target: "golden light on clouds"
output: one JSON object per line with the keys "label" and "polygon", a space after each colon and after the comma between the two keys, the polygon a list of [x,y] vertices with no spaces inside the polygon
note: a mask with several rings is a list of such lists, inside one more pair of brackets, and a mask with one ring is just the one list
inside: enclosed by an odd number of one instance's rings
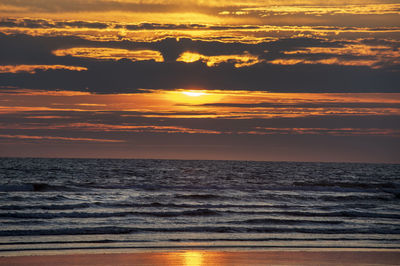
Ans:
{"label": "golden light on clouds", "polygon": [[286,65],[307,64],[318,64],[333,65],[354,66],[366,66],[373,67],[373,65],[377,62],[374,60],[345,60],[337,58],[330,58],[328,59],[311,60],[303,59],[276,59],[268,62],[272,64],[281,65]]}
{"label": "golden light on clouds", "polygon": [[0,73],[15,73],[26,72],[32,74],[36,73],[36,71],[41,70],[41,71],[52,70],[60,70],[81,71],[85,71],[88,69],[85,67],[77,66],[57,65],[0,65]]}
{"label": "golden light on clouds", "polygon": [[288,5],[285,3],[283,4],[261,6],[259,7],[253,7],[240,9],[236,11],[231,12],[225,11],[220,12],[221,15],[247,15],[253,12],[261,12],[260,16],[280,15],[284,15],[301,13],[307,15],[314,15],[319,16],[327,14],[331,15],[340,14],[381,14],[379,15],[388,14],[399,14],[400,4],[351,4],[351,3],[343,5],[343,3],[341,4],[329,3],[325,2],[325,5],[322,3],[315,5],[306,4],[302,5]]}
{"label": "golden light on clouds", "polygon": [[205,63],[209,67],[214,67],[224,63],[230,62],[234,62],[234,66],[237,68],[253,65],[264,61],[258,58],[258,56],[252,55],[248,53],[240,54],[224,55],[212,56],[208,56],[197,53],[191,52],[185,52],[180,55],[177,61],[188,63],[192,63],[197,61],[201,61]]}
{"label": "golden light on clouds", "polygon": [[[123,116],[136,116],[166,118],[220,118],[243,119],[260,118],[267,119],[274,118],[324,116],[329,115],[348,116],[353,115],[364,116],[371,115],[375,116],[394,115],[400,115],[400,95],[395,93],[387,94],[356,93],[350,94],[289,93],[272,93],[256,91],[217,91],[192,89],[188,90],[179,89],[166,91],[153,91],[134,94],[111,94],[106,95],[100,94],[61,92],[39,92],[22,91],[16,94],[6,93],[1,95],[3,100],[0,104],[0,113],[14,113],[32,111],[105,112],[128,112]],[[142,130],[142,128],[125,126],[119,129]],[[151,125],[145,125],[149,131]]]}
{"label": "golden light on clouds", "polygon": [[164,62],[163,57],[159,51],[149,50],[131,50],[111,48],[93,47],[77,47],[73,48],[54,50],[52,53],[57,56],[70,56],[77,57],[113,60],[127,59],[135,61],[153,60],[157,62]]}
{"label": "golden light on clouds", "polygon": [[377,45],[353,44],[348,44],[342,47],[310,47],[302,49],[291,51],[284,51],[283,54],[316,54],[320,53],[329,54],[345,55],[368,56],[386,56],[392,58],[396,58],[400,57],[400,51],[396,50],[389,46]]}
{"label": "golden light on clouds", "polygon": [[[295,56],[302,56],[305,58],[298,58],[276,59],[269,62],[273,64],[290,65],[301,63],[304,64],[329,64],[340,65],[363,66],[370,66],[376,68],[382,67],[378,63],[395,64],[400,64],[400,51],[389,46],[377,45],[353,44],[349,44],[342,47],[310,47],[302,49],[290,51],[284,51],[283,54]],[[320,59],[311,59],[312,55],[318,56],[319,55],[330,55],[332,58]]]}

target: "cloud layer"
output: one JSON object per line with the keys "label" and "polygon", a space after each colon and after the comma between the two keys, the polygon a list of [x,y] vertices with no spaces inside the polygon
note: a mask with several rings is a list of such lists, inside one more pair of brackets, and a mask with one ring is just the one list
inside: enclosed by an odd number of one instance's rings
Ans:
{"label": "cloud layer", "polygon": [[[14,35],[0,34],[0,49],[8,52],[1,56],[0,63],[3,67],[0,82],[0,86],[6,87],[10,86],[29,89],[49,89],[76,90],[106,93],[136,92],[142,89],[200,88],[207,89],[238,89],[261,90],[277,92],[399,92],[399,42],[369,39],[353,41],[330,41],[312,38],[281,39],[253,44],[166,38],[159,41],[142,42],[128,41],[94,41],[72,36],[58,37],[31,36],[22,34]],[[5,71],[10,64],[21,70],[23,65],[64,65],[70,68],[50,67],[45,69],[32,66],[35,71]]]}
{"label": "cloud layer", "polygon": [[0,156],[165,158],[267,160],[400,162],[400,4],[395,0],[338,0],[332,1],[310,0],[224,0],[220,1],[184,0],[3,0],[0,4]]}

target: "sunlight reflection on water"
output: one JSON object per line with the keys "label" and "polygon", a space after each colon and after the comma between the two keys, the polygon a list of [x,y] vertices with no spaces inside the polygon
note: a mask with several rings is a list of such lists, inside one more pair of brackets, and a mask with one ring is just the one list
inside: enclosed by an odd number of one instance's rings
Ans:
{"label": "sunlight reflection on water", "polygon": [[183,254],[185,263],[186,266],[198,266],[202,265],[203,261],[203,257],[202,253],[194,251],[188,251]]}

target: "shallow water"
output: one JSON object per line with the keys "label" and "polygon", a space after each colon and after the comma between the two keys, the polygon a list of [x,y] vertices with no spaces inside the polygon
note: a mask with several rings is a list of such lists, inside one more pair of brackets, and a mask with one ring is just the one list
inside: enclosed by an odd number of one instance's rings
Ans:
{"label": "shallow water", "polygon": [[81,159],[23,159],[1,158],[0,163],[0,252],[27,251],[98,249],[147,249],[195,247],[200,248],[314,248],[400,248],[400,165],[378,164],[310,163],[226,161],[133,160]]}

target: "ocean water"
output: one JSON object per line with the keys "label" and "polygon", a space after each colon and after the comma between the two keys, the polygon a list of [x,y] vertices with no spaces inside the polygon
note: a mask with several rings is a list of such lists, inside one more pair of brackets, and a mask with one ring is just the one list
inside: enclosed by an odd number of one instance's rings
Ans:
{"label": "ocean water", "polygon": [[132,250],[212,248],[229,249],[284,248],[364,248],[395,249],[400,247],[400,165],[380,164],[221,161],[137,160],[79,159],[30,159],[0,158],[0,255],[20,251],[37,253],[55,250]]}

